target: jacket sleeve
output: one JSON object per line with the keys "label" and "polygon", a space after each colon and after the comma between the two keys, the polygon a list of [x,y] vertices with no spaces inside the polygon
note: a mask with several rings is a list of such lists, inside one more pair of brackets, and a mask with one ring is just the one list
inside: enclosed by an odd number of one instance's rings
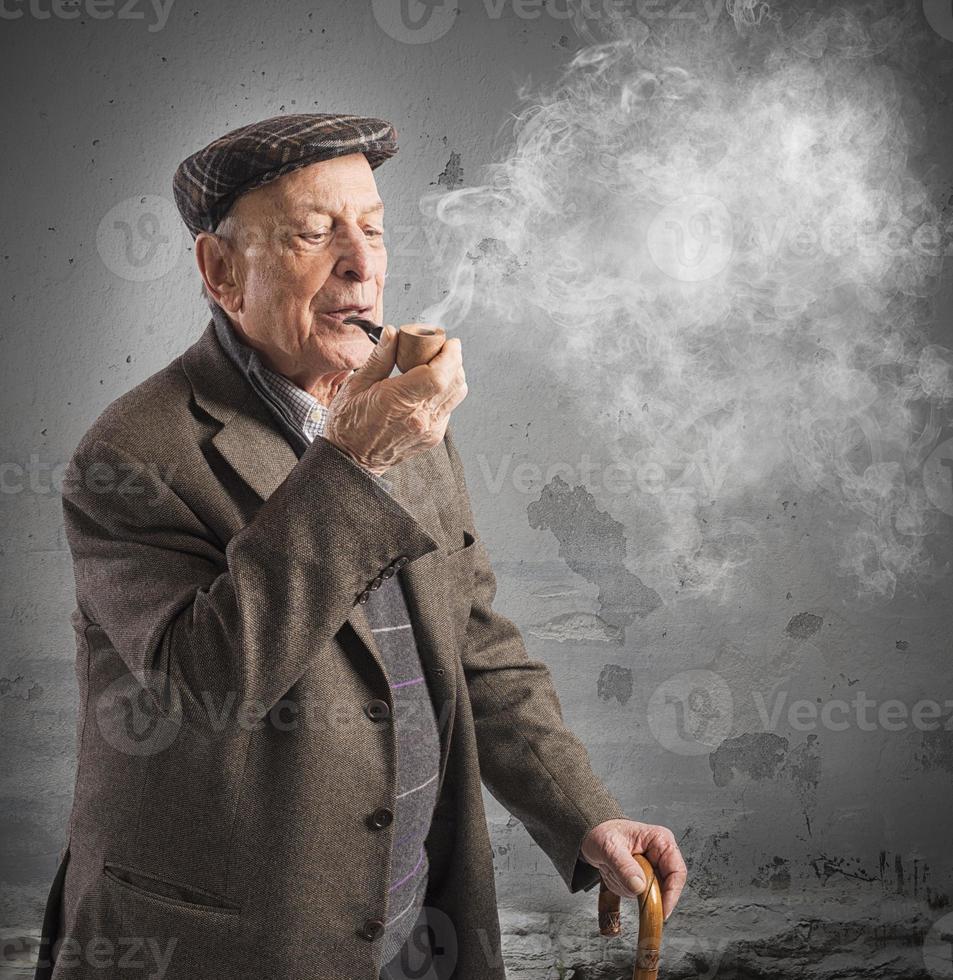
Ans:
{"label": "jacket sleeve", "polygon": [[201,719],[208,696],[233,697],[263,711],[271,709],[305,672],[310,662],[342,627],[367,584],[402,555],[409,562],[438,547],[412,516],[363,469],[324,438],[315,438],[285,480],[224,548],[155,466],[148,466],[125,447],[87,435],[75,452],[64,475],[63,506],[66,533],[74,563],[78,602],[89,618],[100,626],[134,676],[150,670],[164,679],[158,693],[151,677],[148,689],[161,712],[177,706]]}
{"label": "jacket sleeve", "polygon": [[580,847],[588,831],[605,820],[627,817],[621,806],[593,772],[585,747],[563,722],[560,704],[547,665],[529,657],[517,626],[491,608],[498,587],[484,547],[475,528],[462,463],[448,430],[446,441],[466,520],[476,541],[473,601],[462,660],[471,702],[483,782],[495,798],[522,822],[531,836],[547,854],[571,892],[593,888],[599,881],[599,872],[580,857]]}

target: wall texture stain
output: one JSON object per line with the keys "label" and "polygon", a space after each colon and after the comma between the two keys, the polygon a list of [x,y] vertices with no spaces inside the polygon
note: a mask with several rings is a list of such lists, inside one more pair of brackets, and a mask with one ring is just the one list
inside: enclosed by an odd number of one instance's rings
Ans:
{"label": "wall texture stain", "polygon": [[44,692],[42,686],[24,679],[21,674],[14,677],[0,677],[0,696],[5,697],[18,698],[23,700],[32,701],[41,698]]}
{"label": "wall texture stain", "polygon": [[785,629],[785,633],[794,638],[799,639],[807,639],[815,635],[821,628],[823,624],[823,618],[810,613],[804,612],[796,615],[790,619]]}
{"label": "wall texture stain", "polygon": [[540,498],[526,507],[531,528],[551,531],[559,543],[559,554],[572,570],[597,586],[601,618],[611,625],[624,628],[638,618],[646,616],[661,605],[661,597],[624,565],[627,548],[624,526],[598,507],[592,494],[581,486],[571,486],[557,475],[542,488]]}
{"label": "wall texture stain", "polygon": [[595,642],[621,644],[624,640],[623,630],[607,623],[600,617],[590,613],[578,612],[571,612],[558,615],[545,622],[527,628],[530,633],[541,638],[558,642],[576,641],[581,642]]}
{"label": "wall texture stain", "polygon": [[859,859],[851,857],[820,855],[811,862],[818,879],[825,883],[833,876],[842,876],[846,878],[869,882],[874,881],[875,877],[872,873],[863,867],[862,863]]}
{"label": "wall texture stain", "polygon": [[690,868],[692,887],[702,898],[710,899],[735,886],[741,873],[733,855],[734,850],[730,834],[724,830],[705,836]]}
{"label": "wall texture stain", "polygon": [[597,684],[597,692],[600,699],[604,701],[608,701],[614,698],[620,704],[625,705],[631,697],[633,688],[633,678],[631,669],[612,664],[606,664],[600,673]]}
{"label": "wall texture stain", "polygon": [[444,169],[438,176],[436,183],[449,189],[453,189],[463,184],[464,178],[464,174],[460,152],[451,152],[449,159]]}
{"label": "wall texture stain", "polygon": [[725,740],[709,757],[713,780],[717,786],[726,786],[740,775],[755,780],[768,780],[777,775],[786,758],[789,744],[788,739],[772,733],[747,733]]}
{"label": "wall texture stain", "polygon": [[486,237],[477,243],[476,250],[466,253],[473,264],[491,268],[504,279],[516,275],[519,271],[522,264],[518,256],[500,239],[492,237]]}
{"label": "wall texture stain", "polygon": [[785,891],[789,889],[791,884],[790,861],[786,858],[779,856],[774,856],[771,861],[759,867],[758,874],[750,883],[756,888],[766,888],[773,891]]}
{"label": "wall texture stain", "polygon": [[953,773],[953,730],[949,729],[953,721],[953,714],[948,707],[946,714],[936,722],[940,727],[933,731],[923,731],[919,733],[920,744],[915,756],[916,764],[926,770],[943,770],[948,773]]}

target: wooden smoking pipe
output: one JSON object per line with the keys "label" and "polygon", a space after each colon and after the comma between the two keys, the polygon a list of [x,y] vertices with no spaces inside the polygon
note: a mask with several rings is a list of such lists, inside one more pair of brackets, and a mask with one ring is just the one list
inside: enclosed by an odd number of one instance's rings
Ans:
{"label": "wooden smoking pipe", "polygon": [[[658,975],[660,950],[663,926],[663,915],[660,886],[653,866],[643,855],[634,854],[633,858],[638,862],[644,873],[647,885],[644,891],[638,896],[639,912],[639,925],[636,958],[632,980],[656,980]],[[620,897],[609,889],[601,878],[598,900],[598,923],[601,936],[614,937],[621,934]]]}
{"label": "wooden smoking pipe", "polygon": [[[401,373],[405,373],[415,366],[428,363],[437,353],[443,345],[446,336],[443,328],[417,323],[404,325],[399,328],[396,364]],[[357,316],[346,317],[344,323],[353,323],[362,329],[375,344],[379,342],[383,326]]]}

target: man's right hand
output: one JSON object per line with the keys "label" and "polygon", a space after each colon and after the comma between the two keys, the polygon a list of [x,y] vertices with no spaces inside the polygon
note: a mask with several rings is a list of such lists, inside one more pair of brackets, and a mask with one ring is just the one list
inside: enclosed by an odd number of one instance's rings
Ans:
{"label": "man's right hand", "polygon": [[383,331],[379,342],[365,363],[345,380],[330,402],[324,437],[366,469],[378,475],[405,459],[435,446],[443,439],[451,412],[467,394],[460,340],[449,337],[429,364],[417,366],[395,378],[389,378],[395,364],[398,330],[389,324]]}

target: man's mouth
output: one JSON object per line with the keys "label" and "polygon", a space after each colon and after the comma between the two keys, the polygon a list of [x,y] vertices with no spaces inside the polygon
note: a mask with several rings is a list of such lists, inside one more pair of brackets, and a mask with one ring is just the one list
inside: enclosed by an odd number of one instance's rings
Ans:
{"label": "man's mouth", "polygon": [[354,316],[367,317],[373,310],[373,306],[345,306],[334,310],[326,311],[321,315],[328,317],[342,323],[348,317]]}

